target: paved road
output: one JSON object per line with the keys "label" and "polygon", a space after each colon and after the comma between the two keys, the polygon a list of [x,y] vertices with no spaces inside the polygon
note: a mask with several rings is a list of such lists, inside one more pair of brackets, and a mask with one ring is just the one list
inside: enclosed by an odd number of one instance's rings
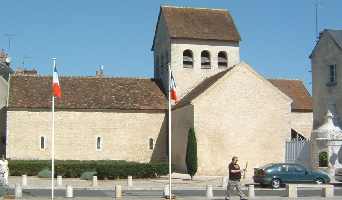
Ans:
{"label": "paved road", "polygon": [[[78,189],[74,189],[74,197],[112,197],[114,194],[114,192],[110,190],[92,190]],[[154,190],[127,190],[123,191],[123,195],[127,197],[161,197],[164,191]],[[179,197],[205,197],[207,191],[203,190],[173,190],[174,194]],[[47,197],[51,195],[51,194],[49,189],[23,189],[23,196],[40,197]],[[264,189],[266,190],[256,190],[255,192],[256,196],[263,196],[286,197],[286,192],[284,189],[276,190]],[[318,190],[311,189],[309,190],[298,190],[298,197],[315,197],[313,196],[319,197],[322,191]],[[55,192],[55,196],[60,197],[65,197],[65,190],[57,189]],[[225,196],[223,190],[214,190],[214,196],[221,197]],[[342,188],[335,188],[335,196],[342,196]],[[247,191],[244,192],[247,194]]]}

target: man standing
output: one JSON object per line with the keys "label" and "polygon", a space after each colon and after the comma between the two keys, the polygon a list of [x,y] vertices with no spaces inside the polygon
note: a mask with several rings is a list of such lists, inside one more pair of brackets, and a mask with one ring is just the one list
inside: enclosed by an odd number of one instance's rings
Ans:
{"label": "man standing", "polygon": [[229,200],[233,189],[236,188],[241,200],[247,200],[247,198],[243,192],[242,193],[240,181],[241,177],[241,173],[246,170],[241,170],[239,165],[237,164],[238,160],[238,157],[234,156],[233,155],[232,161],[229,165],[229,179],[226,192],[225,199],[225,200]]}

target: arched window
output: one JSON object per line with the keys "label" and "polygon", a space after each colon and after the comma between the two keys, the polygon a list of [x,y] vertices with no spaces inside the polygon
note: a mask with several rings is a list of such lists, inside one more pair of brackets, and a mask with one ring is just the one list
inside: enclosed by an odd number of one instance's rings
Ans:
{"label": "arched window", "polygon": [[328,153],[324,151],[322,152],[320,152],[319,155],[319,167],[328,167]]}
{"label": "arched window", "polygon": [[221,50],[218,54],[218,67],[227,67],[228,65],[227,56],[226,52],[222,51]]}
{"label": "arched window", "polygon": [[205,50],[206,51],[202,51],[201,54],[201,68],[202,68],[206,69],[211,68],[210,56],[209,52]]}
{"label": "arched window", "polygon": [[193,66],[193,54],[191,50],[188,49],[184,51],[183,54],[183,67],[186,68],[192,68]]}

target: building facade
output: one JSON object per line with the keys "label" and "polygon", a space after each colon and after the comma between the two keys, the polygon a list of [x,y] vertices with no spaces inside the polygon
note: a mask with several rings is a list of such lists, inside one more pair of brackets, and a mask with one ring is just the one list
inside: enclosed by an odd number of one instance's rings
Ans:
{"label": "building facade", "polygon": [[313,96],[314,114],[314,130],[312,133],[312,167],[325,169],[333,177],[335,173],[335,168],[342,168],[342,133],[341,129],[342,125],[342,92],[342,34],[342,30],[330,30],[326,29],[321,32],[318,40],[310,56],[312,69]]}
{"label": "building facade", "polygon": [[[172,160],[178,172],[186,173],[185,159],[187,143],[187,135],[189,128],[194,128],[198,143],[198,175],[226,175],[227,166],[233,155],[239,156],[243,164],[248,161],[248,172],[252,176],[253,168],[271,162],[284,162],[285,141],[291,138],[291,129],[306,138],[312,119],[310,117],[310,96],[301,82],[289,80],[287,86],[291,90],[282,90],[282,84],[278,85],[279,80],[269,81],[255,71],[247,64],[240,61],[239,48],[240,36],[228,11],[219,9],[189,8],[161,6],[152,47],[154,55],[154,79],[117,78],[104,76],[94,77],[61,77],[60,82],[62,90],[62,98],[56,100],[55,125],[55,154],[57,159],[66,160],[70,159],[87,160],[124,160],[142,162],[167,161],[168,133],[167,104],[169,65],[176,81],[179,100],[172,108]],[[52,78],[24,72],[12,76],[9,83],[9,97],[5,125],[6,157],[12,159],[49,159],[51,135],[51,86]],[[296,87],[301,84],[301,90]]]}

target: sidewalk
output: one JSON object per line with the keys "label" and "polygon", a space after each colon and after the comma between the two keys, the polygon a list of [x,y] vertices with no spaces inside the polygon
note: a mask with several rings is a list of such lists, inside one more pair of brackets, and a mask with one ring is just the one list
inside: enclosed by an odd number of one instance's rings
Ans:
{"label": "sidewalk", "polygon": [[[97,199],[106,200],[113,200],[116,198],[106,197],[85,197],[65,198],[58,197],[53,199],[60,200],[72,199],[75,200],[99,200]],[[122,200],[164,200],[164,198],[158,197],[123,197],[119,199]],[[342,198],[340,197],[330,198],[310,197],[300,197],[295,199],[296,200],[338,200]],[[285,197],[266,197],[260,196],[262,197],[257,197],[252,199],[261,200],[286,200],[290,198]],[[204,197],[176,197],[176,200],[209,200]],[[51,198],[43,197],[44,198],[38,197],[25,197],[21,200],[51,200]],[[215,197],[211,200],[224,200],[224,197]],[[236,197],[231,198],[231,200],[239,200],[239,197],[234,196]]]}
{"label": "sidewalk", "polygon": [[[180,179],[182,178],[172,178],[172,187],[175,189],[186,189],[201,190],[205,189],[207,185],[212,185],[213,189],[222,189],[222,177],[197,177],[192,180],[184,179]],[[98,186],[94,187],[92,185],[92,181],[82,180],[78,178],[63,178],[62,187],[55,187],[58,188],[65,188],[66,185],[70,185],[75,188],[79,188],[104,190],[113,189],[115,185],[121,185],[123,189],[128,189],[127,179],[110,180],[97,180]],[[162,178],[148,179],[133,179],[133,186],[128,188],[131,190],[160,190],[164,188],[169,182],[168,177],[160,177]],[[51,179],[34,177],[29,176],[27,179],[27,186],[23,188],[31,189],[32,188],[51,188]],[[16,184],[22,184],[22,178],[18,176],[10,176],[9,179],[9,187],[14,188]],[[245,182],[251,182],[251,180],[246,180]],[[56,185],[56,178],[55,183]]]}

